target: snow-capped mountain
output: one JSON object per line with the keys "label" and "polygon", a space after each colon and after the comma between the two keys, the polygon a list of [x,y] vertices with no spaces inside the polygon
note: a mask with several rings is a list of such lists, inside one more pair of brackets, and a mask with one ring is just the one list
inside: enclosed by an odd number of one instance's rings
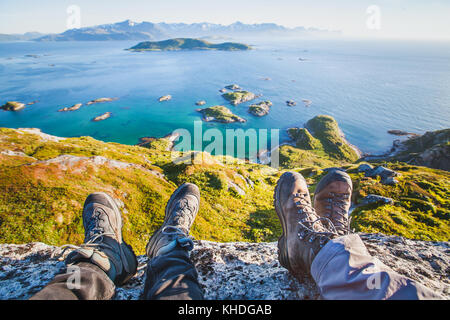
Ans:
{"label": "snow-capped mountain", "polygon": [[34,39],[38,41],[82,41],[129,40],[161,40],[176,37],[210,37],[225,36],[229,37],[254,36],[276,36],[280,37],[285,36],[304,36],[326,34],[333,33],[326,30],[312,29],[307,29],[303,27],[289,28],[272,23],[252,24],[245,24],[241,22],[236,22],[230,25],[225,25],[210,23],[194,23],[190,24],[182,23],[160,23],[142,22],[138,23],[130,20],[127,20],[122,22],[68,30],[60,34],[48,35]]}

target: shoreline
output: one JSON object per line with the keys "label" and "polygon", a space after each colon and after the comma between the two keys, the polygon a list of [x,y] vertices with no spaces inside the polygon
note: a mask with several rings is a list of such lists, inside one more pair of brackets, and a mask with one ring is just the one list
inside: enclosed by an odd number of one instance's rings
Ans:
{"label": "shoreline", "polygon": [[[44,132],[41,128],[34,128],[14,127],[0,126],[0,128],[6,128],[20,130],[31,130],[35,131],[38,130],[47,136],[52,136],[59,139],[74,138],[78,138],[88,136],[100,141],[107,143],[117,143],[132,146],[142,146],[152,140],[161,139],[167,139],[172,146],[165,151],[173,151],[174,142],[179,135],[171,133],[161,136],[150,136],[138,137],[136,143],[127,143],[119,141],[110,141],[104,138],[96,138],[89,134],[75,135],[71,135],[64,137],[58,135],[48,134]],[[394,139],[390,148],[377,154],[364,153],[358,146],[350,143],[346,140],[345,135],[341,138],[358,154],[360,160],[366,161],[383,159],[394,156],[402,150],[401,147],[402,139]],[[277,149],[285,145],[296,146],[295,142],[290,138],[281,139],[277,146],[271,148],[271,150],[262,150],[258,151],[258,159],[260,154],[267,153],[271,154],[273,152]],[[192,149],[193,152],[200,151]],[[259,164],[261,162],[255,162]]]}

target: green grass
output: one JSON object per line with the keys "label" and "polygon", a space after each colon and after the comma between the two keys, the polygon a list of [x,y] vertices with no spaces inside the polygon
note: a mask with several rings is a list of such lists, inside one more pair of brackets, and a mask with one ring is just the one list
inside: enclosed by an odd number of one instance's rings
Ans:
{"label": "green grass", "polygon": [[339,127],[335,119],[330,116],[323,116],[317,116],[307,122],[306,127],[313,136],[320,141],[323,147],[324,151],[332,157],[338,160],[342,160],[350,162],[354,162],[358,159],[358,155],[345,141],[342,137]]}
{"label": "green grass", "polygon": [[215,50],[234,51],[249,50],[252,48],[246,44],[228,42],[219,44],[214,44],[203,40],[190,38],[176,38],[162,41],[152,42],[150,41],[142,42],[133,47],[127,50],[136,51],[163,51],[186,50]]}
{"label": "green grass", "polygon": [[232,92],[224,93],[222,96],[228,101],[232,104],[235,105],[248,101],[249,101],[255,98],[255,96],[253,93],[246,91],[236,91]]}
{"label": "green grass", "polygon": [[[448,241],[450,237],[450,173],[445,171],[393,162],[381,163],[400,173],[397,185],[389,186],[381,184],[378,178],[366,178],[363,173],[357,173],[358,163],[336,156],[338,152],[327,147],[326,137],[338,139],[328,128],[326,136],[317,132],[319,125],[314,124],[314,135],[308,134],[309,130],[296,130],[298,146],[281,146],[280,151],[280,169],[233,159],[227,163],[220,163],[221,158],[196,152],[195,159],[203,157],[203,161],[190,164],[172,162],[172,156],[182,153],[166,151],[169,142],[163,138],[150,141],[146,148],[103,142],[87,137],[65,139],[58,142],[44,140],[37,135],[0,127],[0,231],[0,243],[26,243],[39,240],[56,246],[68,243],[79,244],[84,240],[81,213],[84,200],[90,193],[100,191],[108,192],[123,203],[124,237],[138,253],[142,253],[149,238],[163,221],[165,204],[176,187],[185,182],[192,182],[200,187],[202,197],[200,211],[192,229],[194,238],[221,242],[234,241],[276,241],[282,231],[273,207],[273,190],[280,175],[288,169],[302,173],[307,180],[312,196],[318,182],[325,173],[324,168],[342,166],[348,170],[354,185],[353,202],[359,204],[367,194],[376,194],[394,199],[394,204],[361,206],[354,210],[352,227],[361,232],[380,232],[415,239]],[[109,159],[132,163],[140,167],[120,169],[81,161],[78,165],[69,168],[56,164],[39,163],[66,154],[83,157],[101,156]],[[2,154],[5,150],[23,153],[28,156],[14,156]],[[233,183],[245,191],[245,195],[239,195],[232,187]],[[335,129],[333,123],[327,120],[325,125]],[[153,172],[164,174],[163,179]]]}
{"label": "green grass", "polygon": [[200,110],[204,117],[211,117],[215,119],[215,121],[224,122],[229,122],[242,121],[242,119],[236,115],[233,114],[229,109],[224,106],[215,106]]}

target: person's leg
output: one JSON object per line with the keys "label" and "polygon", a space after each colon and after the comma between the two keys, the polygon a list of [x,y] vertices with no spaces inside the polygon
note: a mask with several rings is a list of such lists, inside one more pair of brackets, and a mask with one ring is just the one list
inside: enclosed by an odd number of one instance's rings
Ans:
{"label": "person's leg", "polygon": [[50,299],[85,299],[90,300],[111,299],[115,291],[115,285],[122,285],[136,273],[137,267],[137,259],[131,247],[122,240],[122,220],[120,211],[113,199],[105,193],[95,193],[88,196],[85,202],[83,210],[83,223],[85,230],[85,241],[82,245],[68,255],[65,262],[67,267],[65,273],[56,276],[46,287],[31,298],[35,300]]}
{"label": "person's leg", "polygon": [[146,275],[145,286],[142,298],[149,300],[199,300],[203,299],[203,294],[197,279],[198,277],[195,267],[191,261],[189,256],[189,252],[193,247],[193,242],[188,236],[191,227],[194,221],[200,205],[200,194],[197,186],[190,184],[184,184],[176,190],[170,199],[166,207],[164,223],[160,228],[150,239],[146,248],[146,252],[149,259]]}
{"label": "person's leg", "polygon": [[341,237],[332,240],[322,249],[314,260],[311,268],[311,272],[324,298],[329,299],[431,299],[442,298],[430,290],[415,282],[395,272],[370,255],[360,237],[354,234],[349,236],[349,225],[348,214],[351,204],[351,198],[353,186],[350,176],[345,172],[338,170],[333,170],[323,177],[316,187],[314,198],[314,207],[318,216],[329,219]]}
{"label": "person's leg", "polygon": [[113,282],[102,269],[91,263],[85,262],[81,262],[68,267],[65,273],[57,275],[46,287],[29,299],[32,300],[109,300],[114,296],[115,290],[115,286]]}
{"label": "person's leg", "polygon": [[409,299],[428,298],[437,299],[441,297],[413,281],[394,272],[370,255],[358,235],[349,235],[349,229],[347,216],[352,190],[351,179],[343,172],[332,172],[325,176],[317,186],[314,200],[317,211],[312,208],[306,182],[300,174],[293,172],[283,174],[278,183],[274,194],[275,202],[275,208],[282,224],[283,234],[279,241],[279,256],[280,264],[284,266],[295,276],[305,272],[311,273],[316,282],[323,297],[327,299]]}
{"label": "person's leg", "polygon": [[420,284],[410,279],[395,272],[375,258],[370,255],[360,237],[355,234],[351,234],[330,240],[324,248],[318,253],[313,262],[311,268],[311,274],[318,286],[322,297],[333,300],[342,299],[372,300],[391,299],[407,300],[418,299],[444,299],[443,297]]}

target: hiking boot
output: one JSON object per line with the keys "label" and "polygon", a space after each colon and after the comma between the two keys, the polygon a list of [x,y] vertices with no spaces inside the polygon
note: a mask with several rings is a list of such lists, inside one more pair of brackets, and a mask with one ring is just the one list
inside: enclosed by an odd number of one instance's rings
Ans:
{"label": "hiking boot", "polygon": [[333,170],[322,178],[316,187],[313,204],[317,214],[321,217],[330,219],[340,236],[349,234],[349,220],[348,213],[351,205],[352,183],[350,176],[343,171],[337,170]]}
{"label": "hiking boot", "polygon": [[281,265],[289,270],[292,274],[298,278],[302,273],[309,272],[312,263],[315,257],[323,246],[332,238],[338,236],[331,232],[324,227],[321,222],[322,219],[316,215],[312,206],[307,184],[304,178],[301,174],[294,172],[286,172],[280,178],[277,184],[274,195],[274,206],[282,225],[283,233],[278,242],[278,251],[279,261]]}
{"label": "hiking boot", "polygon": [[156,231],[150,239],[146,247],[146,254],[150,259],[168,252],[174,249],[177,245],[189,251],[193,249],[193,241],[188,237],[190,229],[198,212],[200,203],[200,192],[197,185],[186,183],[181,186],[173,193],[166,206],[165,213],[165,218],[163,224],[158,231]]}
{"label": "hiking boot", "polygon": [[85,231],[85,237],[84,244],[78,247],[67,256],[66,261],[67,265],[86,261],[94,264],[101,268],[116,285],[121,285],[128,281],[136,272],[137,268],[137,259],[131,247],[122,240],[122,220],[121,213],[114,200],[108,195],[104,193],[94,193],[88,196],[84,204],[83,213],[83,223]]}

